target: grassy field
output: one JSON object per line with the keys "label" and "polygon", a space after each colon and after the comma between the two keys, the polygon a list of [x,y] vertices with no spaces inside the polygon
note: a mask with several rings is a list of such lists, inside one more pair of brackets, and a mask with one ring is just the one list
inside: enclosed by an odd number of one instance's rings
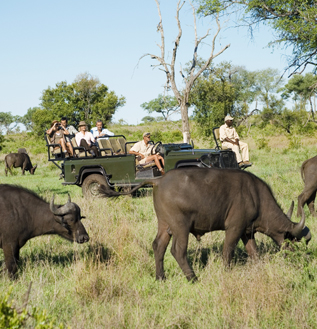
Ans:
{"label": "grassy field", "polygon": [[[11,282],[3,270],[0,274],[0,291],[4,293],[12,286],[11,298],[18,307],[23,304],[30,281],[32,285],[27,308],[35,307],[46,312],[55,322],[71,328],[317,328],[317,244],[316,240],[317,222],[309,213],[306,206],[307,224],[312,233],[312,240],[308,247],[300,243],[294,252],[287,255],[278,251],[271,239],[261,234],[256,235],[260,258],[257,262],[249,262],[241,241],[236,250],[233,269],[227,271],[222,263],[223,232],[215,232],[205,235],[199,243],[191,236],[188,251],[190,261],[199,279],[197,283],[188,283],[168,248],[165,258],[166,282],[155,282],[155,268],[152,244],[156,234],[157,223],[150,190],[141,198],[124,197],[114,200],[98,200],[86,201],[82,196],[80,187],[63,186],[58,178],[60,171],[46,161],[46,155],[39,150],[32,154],[32,161],[39,166],[33,177],[28,173],[23,177],[17,168],[13,176],[4,177],[4,153],[0,153],[0,182],[19,185],[30,188],[48,200],[56,193],[56,202],[66,203],[68,191],[73,201],[77,203],[86,217],[83,222],[90,236],[89,243],[82,245],[72,244],[56,236],[44,236],[30,240],[21,251],[21,262],[18,279]],[[257,149],[256,142],[251,137],[247,140],[251,150],[251,160],[255,163],[249,170],[265,180],[271,187],[278,202],[286,212],[292,200],[296,201],[303,188],[300,173],[300,167],[303,161],[317,154],[317,138],[307,138],[290,148],[289,141],[281,135],[270,139],[264,149]],[[2,250],[0,250],[0,267],[4,267]],[[12,140],[5,148],[15,147]]]}

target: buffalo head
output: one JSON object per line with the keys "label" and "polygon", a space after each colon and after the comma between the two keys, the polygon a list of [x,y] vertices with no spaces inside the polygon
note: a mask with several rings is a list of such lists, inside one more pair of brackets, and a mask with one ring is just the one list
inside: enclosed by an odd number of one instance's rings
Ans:
{"label": "buffalo head", "polygon": [[30,174],[34,175],[35,171],[37,167],[37,165],[36,165],[30,169]]}
{"label": "buffalo head", "polygon": [[61,236],[71,241],[75,241],[79,243],[89,242],[89,237],[84,226],[83,226],[81,219],[86,217],[81,216],[81,211],[78,205],[72,202],[71,203],[70,195],[68,201],[65,205],[59,206],[54,205],[54,194],[50,203],[50,208],[51,212],[55,215],[55,219],[63,228],[57,233]]}
{"label": "buffalo head", "polygon": [[[311,239],[311,234],[309,229],[305,224],[305,214],[302,207],[301,206],[301,210],[302,216],[300,222],[293,225],[293,227],[290,231],[286,233],[285,238],[290,240],[293,241],[300,241],[303,237],[305,240],[307,245]],[[293,212],[294,205],[294,201],[293,201],[287,214],[287,216],[291,221],[291,217]]]}

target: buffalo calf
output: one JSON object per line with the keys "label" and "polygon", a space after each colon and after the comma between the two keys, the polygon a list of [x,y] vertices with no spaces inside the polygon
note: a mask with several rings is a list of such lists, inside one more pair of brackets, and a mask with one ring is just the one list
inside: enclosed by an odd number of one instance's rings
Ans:
{"label": "buffalo calf", "polygon": [[79,206],[70,200],[64,205],[54,205],[54,197],[49,204],[33,192],[24,188],[12,185],[4,184],[0,184],[0,246],[3,250],[6,267],[10,275],[13,276],[17,273],[17,263],[19,259],[19,251],[25,244],[29,240],[37,236],[49,234],[56,234],[72,242],[83,243],[89,241],[89,237],[81,221],[82,218]]}

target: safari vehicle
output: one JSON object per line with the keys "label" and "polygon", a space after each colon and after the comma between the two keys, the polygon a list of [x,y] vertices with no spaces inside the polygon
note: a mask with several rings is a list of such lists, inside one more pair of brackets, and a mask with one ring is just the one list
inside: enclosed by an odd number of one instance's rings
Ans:
{"label": "safari vehicle", "polygon": [[[135,155],[128,153],[135,142],[130,142],[122,135],[116,135],[111,137],[100,139],[98,141],[98,146],[101,156],[94,157],[82,147],[78,147],[74,137],[72,141],[75,157],[69,158],[65,158],[60,145],[58,144],[49,144],[46,136],[48,160],[53,162],[61,171],[60,177],[64,179],[63,185],[76,185],[82,188],[83,195],[86,197],[97,197],[99,193],[98,188],[100,184],[106,185],[110,189],[132,187],[137,185],[146,179],[153,178],[161,176],[161,173],[156,166],[154,162],[146,165],[141,165]],[[193,144],[183,143],[172,143],[164,144],[160,142],[153,143],[152,154],[159,153],[164,157],[165,164],[164,167],[165,172],[175,168],[192,166],[201,167],[238,168],[235,154],[230,149],[226,150],[216,149],[195,149]]]}

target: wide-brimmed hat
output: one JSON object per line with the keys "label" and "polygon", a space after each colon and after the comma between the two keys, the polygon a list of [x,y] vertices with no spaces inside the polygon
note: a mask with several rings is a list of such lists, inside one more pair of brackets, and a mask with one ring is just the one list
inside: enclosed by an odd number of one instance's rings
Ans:
{"label": "wide-brimmed hat", "polygon": [[232,119],[234,118],[229,115],[227,115],[224,120],[225,122],[229,120],[234,120]]}
{"label": "wide-brimmed hat", "polygon": [[150,134],[150,132],[144,132],[143,135],[143,137],[149,136]]}
{"label": "wide-brimmed hat", "polygon": [[86,121],[80,121],[78,125],[79,126],[77,127],[86,126],[88,125],[84,122]]}

